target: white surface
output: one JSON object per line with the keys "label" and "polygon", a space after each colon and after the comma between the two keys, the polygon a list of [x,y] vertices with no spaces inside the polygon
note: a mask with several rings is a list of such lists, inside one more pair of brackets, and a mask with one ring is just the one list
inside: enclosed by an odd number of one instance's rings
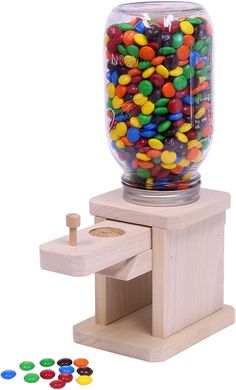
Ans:
{"label": "white surface", "polygon": [[[111,9],[119,1],[107,0],[93,2],[73,0],[0,0],[0,170],[1,174],[0,231],[1,242],[0,249],[1,266],[0,279],[1,312],[0,333],[0,371],[9,368],[16,369],[21,360],[30,359],[37,362],[46,355],[56,359],[65,356],[75,358],[81,356],[87,357],[94,371],[92,389],[110,389],[133,388],[193,390],[223,388],[230,390],[235,388],[236,326],[231,327],[208,339],[164,363],[152,364],[76,345],[72,339],[72,325],[94,314],[94,286],[93,277],[76,279],[39,270],[39,244],[65,234],[65,214],[72,211],[82,214],[82,228],[94,222],[88,211],[88,199],[97,194],[119,187],[121,170],[109,152],[105,137],[103,102],[103,67],[102,62],[103,28],[107,16]],[[214,141],[211,151],[201,170],[203,186],[231,192],[233,197],[232,208],[228,213],[226,233],[225,282],[225,302],[236,307],[235,260],[236,247],[235,236],[236,223],[235,151],[236,138],[235,127],[235,83],[233,51],[235,31],[235,23],[231,1],[225,0],[223,9],[221,3],[214,0],[206,0],[202,2],[213,18],[216,35],[216,129]],[[7,389],[26,388],[31,386],[22,381],[22,372],[9,383],[0,378],[0,385]],[[33,386],[38,389],[49,388],[48,384],[42,381]],[[67,388],[76,388],[78,384],[72,383]],[[12,230],[15,234],[12,241]]]}

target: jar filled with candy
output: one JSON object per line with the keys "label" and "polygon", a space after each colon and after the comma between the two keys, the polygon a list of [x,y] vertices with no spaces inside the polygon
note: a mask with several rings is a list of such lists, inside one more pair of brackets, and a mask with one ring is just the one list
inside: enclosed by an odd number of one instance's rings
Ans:
{"label": "jar filled with candy", "polygon": [[152,206],[180,205],[194,202],[199,198],[200,184],[199,166],[207,154],[211,141],[213,128],[212,113],[212,29],[208,14],[200,4],[186,2],[145,2],[120,5],[113,9],[108,19],[106,28],[105,47],[107,134],[111,151],[123,169],[122,181],[124,188],[124,198],[129,202]]}

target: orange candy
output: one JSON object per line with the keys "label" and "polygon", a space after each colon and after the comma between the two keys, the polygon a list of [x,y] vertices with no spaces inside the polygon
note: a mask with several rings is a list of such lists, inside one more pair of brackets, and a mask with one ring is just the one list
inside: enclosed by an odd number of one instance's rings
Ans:
{"label": "orange candy", "polygon": [[152,158],[158,157],[160,156],[162,152],[159,150],[149,150],[147,153],[148,156]]}
{"label": "orange candy", "polygon": [[200,69],[205,66],[205,61],[204,60],[200,60],[196,66],[195,65],[195,69],[198,69],[196,70]]}
{"label": "orange candy", "polygon": [[135,104],[132,102],[125,102],[122,106],[121,108],[123,112],[127,112],[131,110],[135,107]]}
{"label": "orange candy", "polygon": [[137,159],[134,159],[132,162],[132,167],[133,169],[137,169],[139,167],[139,163]]}
{"label": "orange candy", "polygon": [[128,73],[131,77],[134,76],[142,74],[142,71],[140,69],[136,68],[133,68],[129,70]]}
{"label": "orange candy", "polygon": [[212,132],[212,127],[210,126],[208,127],[207,127],[202,130],[202,136],[205,137],[209,136]]}
{"label": "orange candy", "polygon": [[123,85],[118,84],[116,87],[115,92],[116,96],[119,96],[117,97],[122,98],[124,95],[125,97],[125,95],[127,91],[127,87]]}
{"label": "orange candy", "polygon": [[122,136],[124,137],[121,137],[122,142],[126,145],[128,146],[132,146],[134,144],[128,140],[126,136]]}
{"label": "orange candy", "polygon": [[179,60],[186,60],[188,59],[190,54],[190,50],[188,46],[187,45],[183,45],[177,49],[176,52],[177,56]]}
{"label": "orange candy", "polygon": [[140,50],[140,55],[139,53],[140,58],[141,58],[146,61],[151,61],[155,56],[155,50],[149,46],[143,46]]}
{"label": "orange candy", "polygon": [[195,42],[195,38],[191,35],[184,35],[184,45],[189,46],[187,47],[191,47],[193,46]]}
{"label": "orange candy", "polygon": [[152,59],[152,65],[156,66],[162,64],[164,61],[166,57],[161,55],[159,56],[158,56]]}
{"label": "orange candy", "polygon": [[153,168],[154,164],[150,161],[140,161],[142,160],[138,161],[138,163],[140,167],[145,169],[149,169]]}
{"label": "orange candy", "polygon": [[182,67],[188,64],[188,60],[183,60],[179,61],[179,66]]}
{"label": "orange candy", "polygon": [[132,44],[133,44],[134,40],[134,35],[135,37],[136,32],[132,30],[127,30],[129,31],[125,31],[123,35],[123,41],[126,46],[128,46]]}
{"label": "orange candy", "polygon": [[89,361],[87,359],[83,358],[79,358],[74,361],[74,365],[78,367],[86,367],[89,363]]}
{"label": "orange candy", "polygon": [[191,161],[197,158],[199,154],[199,149],[196,147],[194,147],[189,150],[188,151],[186,155],[186,158],[190,161]]}
{"label": "orange candy", "polygon": [[180,174],[184,169],[184,167],[179,165],[178,165],[173,169],[170,171],[175,174]]}
{"label": "orange candy", "polygon": [[175,95],[176,91],[173,85],[174,84],[170,82],[166,82],[163,86],[162,88],[162,92],[164,96],[168,98],[172,98]]}
{"label": "orange candy", "polygon": [[192,95],[195,95],[207,88],[208,88],[209,84],[209,82],[207,81],[205,81],[202,83],[197,87],[192,90]]}

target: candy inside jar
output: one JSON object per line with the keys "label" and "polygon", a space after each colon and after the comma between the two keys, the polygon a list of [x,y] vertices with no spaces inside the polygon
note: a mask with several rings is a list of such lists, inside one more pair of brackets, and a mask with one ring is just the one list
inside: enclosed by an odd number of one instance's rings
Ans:
{"label": "candy inside jar", "polygon": [[205,10],[199,4],[183,2],[149,2],[145,3],[133,3],[121,5],[113,9],[108,20],[105,39],[106,53],[105,65],[106,75],[107,133],[112,152],[124,171],[122,181],[124,188],[124,198],[130,202],[146,205],[179,205],[194,202],[199,198],[200,184],[199,166],[207,154],[211,141],[213,128],[212,117],[212,28]]}

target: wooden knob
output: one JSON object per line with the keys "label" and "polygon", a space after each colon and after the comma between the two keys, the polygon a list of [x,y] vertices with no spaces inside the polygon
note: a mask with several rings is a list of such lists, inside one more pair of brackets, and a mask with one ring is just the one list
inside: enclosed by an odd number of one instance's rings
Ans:
{"label": "wooden knob", "polygon": [[78,245],[77,244],[77,229],[80,225],[80,215],[75,213],[71,213],[66,215],[66,224],[68,228],[69,226],[69,245],[74,246]]}

